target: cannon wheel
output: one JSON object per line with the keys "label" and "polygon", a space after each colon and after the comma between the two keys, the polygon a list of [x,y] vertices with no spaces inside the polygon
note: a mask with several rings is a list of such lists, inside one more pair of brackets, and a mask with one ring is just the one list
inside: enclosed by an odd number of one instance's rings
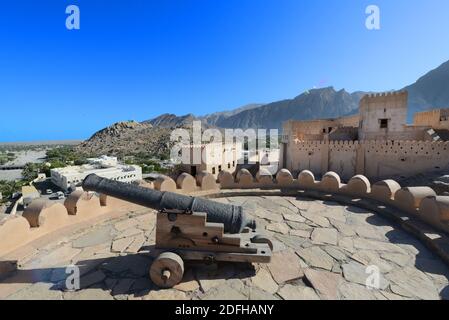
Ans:
{"label": "cannon wheel", "polygon": [[176,285],[180,283],[183,277],[184,271],[184,262],[180,256],[174,253],[170,252],[165,252],[158,256],[151,266],[150,271],[150,277],[154,284],[161,288],[171,288]]}
{"label": "cannon wheel", "polygon": [[261,243],[268,244],[268,247],[269,245],[271,251],[273,251],[273,245],[270,239],[269,239],[264,236],[260,235],[257,235],[252,238],[251,237],[251,242],[254,243]]}

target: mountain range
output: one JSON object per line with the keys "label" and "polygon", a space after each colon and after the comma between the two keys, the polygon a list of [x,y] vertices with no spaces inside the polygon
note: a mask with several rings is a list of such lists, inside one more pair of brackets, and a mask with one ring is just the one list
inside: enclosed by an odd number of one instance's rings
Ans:
{"label": "mountain range", "polygon": [[449,108],[449,60],[437,68],[429,72],[420,78],[413,84],[402,89],[409,91],[409,120],[415,112],[417,112],[432,109],[445,108]]}
{"label": "mountain range", "polygon": [[[80,145],[80,150],[92,153],[124,153],[136,151],[163,153],[168,146],[169,137],[165,136],[173,129],[181,127],[189,128],[194,120],[202,121],[203,127],[234,128],[254,128],[281,129],[283,122],[291,119],[296,120],[303,120],[322,119],[339,117],[357,113],[360,99],[369,92],[358,91],[351,93],[343,89],[338,91],[331,87],[307,90],[295,98],[264,104],[249,104],[234,110],[214,113],[203,116],[197,116],[190,114],[179,116],[172,114],[164,114],[152,119],[138,123],[133,122],[129,123],[120,122],[97,132],[91,138]],[[415,112],[436,108],[449,108],[449,60],[437,68],[429,72],[420,78],[414,83],[399,90],[405,90],[409,91],[408,114],[408,119],[410,123]],[[149,141],[153,142],[140,144],[135,141]],[[156,143],[155,139],[160,139],[160,143]]]}
{"label": "mountain range", "polygon": [[[306,120],[332,118],[353,114],[357,112],[360,99],[369,92],[358,91],[350,93],[343,89],[338,91],[331,87],[309,90],[292,99],[283,100],[266,104],[252,104],[230,111],[215,113],[197,118],[191,114],[179,117],[174,115],[163,115],[148,121],[161,127],[180,126],[193,120],[201,120],[204,124],[222,128],[276,128],[281,129],[283,122],[291,119],[298,120]],[[408,120],[411,121],[414,113],[434,108],[449,108],[449,60],[443,64],[420,78],[415,83],[398,90],[407,90],[409,93]]]}

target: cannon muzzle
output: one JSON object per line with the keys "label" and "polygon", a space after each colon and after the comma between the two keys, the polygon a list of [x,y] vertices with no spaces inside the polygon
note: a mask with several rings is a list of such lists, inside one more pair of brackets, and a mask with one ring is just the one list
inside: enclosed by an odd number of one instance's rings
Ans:
{"label": "cannon muzzle", "polygon": [[223,223],[225,233],[234,234],[240,233],[246,227],[256,230],[256,224],[254,220],[247,220],[241,206],[237,206],[215,202],[207,199],[182,195],[170,192],[163,192],[142,187],[100,177],[94,174],[90,174],[84,179],[82,186],[85,191],[92,191],[157,210],[178,210],[182,212],[203,212],[207,214],[207,221],[214,223]]}

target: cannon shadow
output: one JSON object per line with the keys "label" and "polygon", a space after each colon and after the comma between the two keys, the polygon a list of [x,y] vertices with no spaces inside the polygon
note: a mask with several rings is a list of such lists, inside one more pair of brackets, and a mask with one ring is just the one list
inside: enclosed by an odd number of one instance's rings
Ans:
{"label": "cannon shadow", "polygon": [[[130,254],[114,257],[81,260],[71,265],[63,265],[56,267],[25,269],[19,269],[10,273],[8,277],[0,279],[1,284],[34,284],[41,283],[48,284],[48,290],[71,291],[73,283],[73,265],[79,269],[79,290],[90,289],[98,289],[110,292],[113,297],[131,295],[136,298],[145,296],[152,291],[164,290],[157,287],[151,280],[149,274],[150,265],[161,251],[156,249],[152,246],[146,246],[141,249],[144,253]],[[252,264],[242,263],[231,263],[221,262],[208,265],[202,262],[184,261],[184,277],[180,285],[193,281],[197,283],[196,288],[204,292],[202,280],[212,281],[217,280],[244,279],[256,275],[256,270]],[[27,290],[26,286],[23,290]]]}

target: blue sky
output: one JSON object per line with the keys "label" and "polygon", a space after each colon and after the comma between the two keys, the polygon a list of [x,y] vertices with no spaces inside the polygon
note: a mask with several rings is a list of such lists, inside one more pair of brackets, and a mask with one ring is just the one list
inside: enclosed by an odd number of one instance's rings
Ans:
{"label": "blue sky", "polygon": [[[145,120],[166,112],[178,114],[193,113],[199,115],[235,108],[248,103],[258,102],[265,103],[296,96],[310,88],[334,85],[336,89],[378,91],[402,88],[449,59],[449,1],[445,0],[227,0],[109,0],[37,0],[2,1],[0,15],[0,142],[40,140],[84,139],[103,127],[122,120]],[[381,31],[370,31],[365,28],[365,8],[371,4],[379,5],[381,12]],[[71,4],[79,5],[81,13],[81,29],[69,31],[65,26],[65,8]]]}

